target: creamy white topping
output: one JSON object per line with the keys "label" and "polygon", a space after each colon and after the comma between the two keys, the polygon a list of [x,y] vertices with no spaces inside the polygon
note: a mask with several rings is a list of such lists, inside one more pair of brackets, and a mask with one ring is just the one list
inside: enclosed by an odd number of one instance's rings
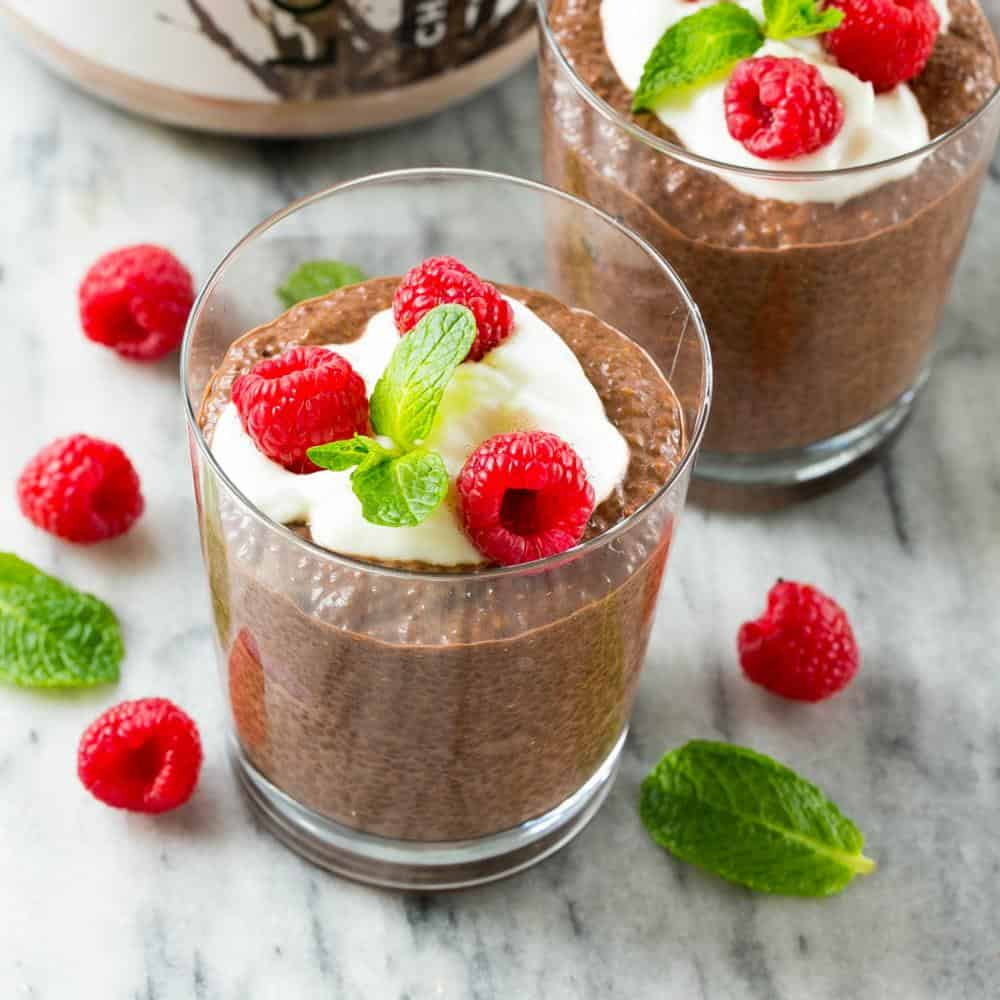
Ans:
{"label": "creamy white topping", "polygon": [[[797,57],[817,66],[826,82],[837,92],[843,103],[846,121],[835,140],[813,154],[786,160],[767,160],[755,156],[729,134],[725,119],[723,97],[728,77],[697,87],[691,93],[665,99],[656,110],[657,116],[675,132],[685,147],[697,154],[727,164],[778,172],[805,172],[839,170],[880,162],[918,149],[929,141],[928,124],[911,89],[903,84],[884,94],[875,94],[872,86],[835,65],[816,37],[781,42],[767,41],[755,56]],[[718,0],[602,0],[601,13],[606,51],[623,84],[635,91],[652,48],[671,24]],[[921,160],[913,158],[902,163],[863,172],[802,182],[725,173],[724,178],[734,187],[755,197],[792,202],[842,202],[915,171]],[[762,0],[737,0],[757,17],[763,19]],[[933,0],[945,31],[948,21],[947,0]]]}
{"label": "creamy white topping", "polygon": [[951,14],[948,0],[931,0],[931,4],[939,15],[940,22],[939,33],[944,34],[948,29],[951,22]]}
{"label": "creamy white topping", "polygon": [[[580,454],[599,504],[625,479],[629,461],[629,446],[605,414],[602,402],[572,351],[555,331],[519,301],[510,299],[516,317],[511,335],[481,361],[461,364],[446,390],[437,417],[425,445],[441,454],[453,483],[469,455],[490,436],[518,430],[544,430],[561,436]],[[262,454],[244,430],[234,405],[230,401],[221,412],[211,444],[217,460],[240,491],[267,516],[282,523],[306,522],[316,543],[341,554],[379,560],[415,561],[444,566],[479,563],[484,559],[464,535],[455,505],[454,484],[445,502],[422,524],[408,528],[388,528],[365,521],[350,484],[350,472],[321,471],[306,475],[294,475]],[[390,309],[373,316],[358,341],[329,347],[346,358],[365,381],[369,396],[400,339]]]}

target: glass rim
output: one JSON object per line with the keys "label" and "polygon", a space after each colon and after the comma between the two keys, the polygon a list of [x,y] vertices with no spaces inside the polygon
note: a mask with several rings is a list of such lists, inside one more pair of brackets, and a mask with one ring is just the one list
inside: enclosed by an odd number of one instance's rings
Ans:
{"label": "glass rim", "polygon": [[806,182],[857,175],[897,165],[925,156],[963,133],[997,104],[1000,97],[1000,84],[996,85],[990,95],[977,110],[953,127],[914,150],[885,159],[848,167],[811,171],[785,171],[731,164],[701,155],[654,135],[617,111],[593,91],[579,76],[555,37],[549,18],[550,0],[537,0],[540,28],[548,47],[555,55],[561,67],[581,97],[606,120],[625,131],[632,137],[657,151],[690,165],[718,172],[728,172],[761,180]]}
{"label": "glass rim", "polygon": [[[222,258],[198,292],[186,323],[180,355],[180,370],[186,422],[200,452],[218,478],[256,520],[310,554],[334,561],[356,570],[393,578],[451,581],[494,579],[539,571],[565,563],[598,548],[625,533],[667,495],[692,464],[704,436],[713,397],[714,371],[707,331],[698,306],[671,264],[649,243],[603,211],[574,196],[542,183],[498,172],[464,168],[426,167],[393,170],[370,174],[331,185],[295,201],[277,211],[249,230]],[[655,262],[680,295],[697,339],[704,365],[703,396],[693,428],[677,466],[648,500],[610,529],[559,554],[523,564],[460,572],[417,570],[382,565],[329,550],[296,534],[287,526],[265,515],[233,482],[215,457],[197,421],[197,404],[191,398],[188,373],[196,327],[209,298],[230,265],[242,251],[270,229],[300,211],[345,191],[395,181],[414,181],[438,178],[465,179],[508,184],[565,202],[594,215],[626,237]],[[653,362],[666,378],[658,362]]]}

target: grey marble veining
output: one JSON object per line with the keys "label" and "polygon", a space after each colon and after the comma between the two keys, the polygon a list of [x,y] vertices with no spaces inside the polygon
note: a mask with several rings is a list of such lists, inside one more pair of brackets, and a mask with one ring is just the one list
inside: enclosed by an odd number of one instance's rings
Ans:
{"label": "grey marble veining", "polygon": [[[750,518],[689,510],[672,560],[621,777],[599,817],[569,849],[515,880],[456,895],[408,896],[351,885],[316,870],[277,845],[254,824],[227,771],[174,360],[141,371],[86,343],[78,332],[73,292],[80,273],[100,251],[147,238],[173,246],[201,277],[239,235],[285,202],[333,181],[380,169],[430,164],[469,165],[537,176],[540,163],[534,73],[527,69],[495,92],[427,122],[351,140],[282,144],[229,141],[168,130],[111,110],[52,78],[0,39],[0,198],[0,314],[3,320],[0,545],[104,596],[124,622],[128,652],[119,689],[65,697],[0,689],[0,997],[4,1000],[252,1000],[334,998],[525,1000],[602,997],[630,1000],[795,1000],[980,998],[1000,994],[1000,456],[999,231],[1000,159],[984,195],[945,320],[945,345],[935,378],[903,439],[881,464],[835,494],[779,514]],[[696,736],[730,739],[772,753],[820,783],[863,826],[880,871],[835,899],[818,903],[756,897],[674,862],[647,839],[634,812],[638,781],[664,750]],[[155,820],[101,809],[80,790],[74,774],[74,746],[83,727],[113,700],[155,693],[175,698],[201,721],[207,760],[199,792],[189,808]],[[815,581],[851,607],[864,654],[863,672],[845,695],[818,708],[784,704],[743,681],[735,664],[734,634],[778,574]],[[93,550],[73,550],[28,527],[17,511],[11,483],[25,460],[42,442],[77,429],[114,438],[135,457],[143,478],[149,511],[132,535]]]}

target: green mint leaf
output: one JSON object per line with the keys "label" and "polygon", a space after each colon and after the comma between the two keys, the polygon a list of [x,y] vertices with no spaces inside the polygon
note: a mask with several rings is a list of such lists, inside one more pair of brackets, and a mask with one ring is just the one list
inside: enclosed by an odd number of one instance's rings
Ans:
{"label": "green mint leaf", "polygon": [[675,91],[687,88],[710,79],[724,71],[740,60],[751,56],[764,43],[764,34],[756,19],[745,9],[732,2],[722,2],[693,13],[668,28],[655,47],[646,63],[640,83],[633,99],[632,111],[653,110],[658,102]]}
{"label": "green mint leaf", "polygon": [[764,0],[764,10],[766,22],[765,32],[768,37],[777,40],[816,35],[830,31],[839,26],[843,19],[843,11],[834,7],[820,8],[815,0]]}
{"label": "green mint leaf", "polygon": [[277,289],[277,294],[286,307],[290,307],[302,301],[320,296],[339,288],[366,280],[367,275],[355,266],[334,260],[316,260],[303,263],[290,274],[283,285]]}
{"label": "green mint leaf", "polygon": [[0,553],[0,679],[25,687],[80,687],[117,682],[124,650],[118,623],[110,608],[93,596],[79,592],[10,553]]}
{"label": "green mint leaf", "polygon": [[465,360],[477,334],[476,321],[471,311],[463,306],[444,305],[431,310],[399,343],[372,394],[369,417],[376,433],[391,437],[396,447],[389,450],[373,437],[360,435],[311,448],[308,453],[311,460],[320,467],[340,472],[352,468],[351,485],[362,506],[362,514],[369,522],[388,527],[417,526],[437,508],[448,492],[449,480],[442,456],[418,446],[429,433],[445,390],[459,364]]}
{"label": "green mint leaf", "polygon": [[367,462],[352,474],[353,490],[361,502],[363,516],[369,522],[388,527],[404,527],[419,525],[437,508],[447,494],[449,483],[448,475],[441,456],[425,449],[416,449],[401,456]]}
{"label": "green mint leaf", "polygon": [[640,816],[652,839],[680,858],[757,891],[797,896],[820,897],[839,893],[857,874],[869,874],[876,865],[862,854],[864,839],[857,827],[817,788],[771,758],[737,746],[705,741],[694,741],[666,755],[643,782],[640,799]]}
{"label": "green mint leaf", "polygon": [[455,305],[442,305],[428,312],[410,332],[402,337],[372,394],[370,405],[371,422],[376,432],[391,437],[396,444],[405,449],[412,449],[428,435],[444,392],[455,370],[466,358],[477,333],[475,318],[469,309]]}
{"label": "green mint leaf", "polygon": [[308,457],[319,467],[333,471],[343,471],[362,464],[371,457],[381,458],[390,455],[377,440],[367,436],[356,435],[352,438],[335,441],[308,449]]}

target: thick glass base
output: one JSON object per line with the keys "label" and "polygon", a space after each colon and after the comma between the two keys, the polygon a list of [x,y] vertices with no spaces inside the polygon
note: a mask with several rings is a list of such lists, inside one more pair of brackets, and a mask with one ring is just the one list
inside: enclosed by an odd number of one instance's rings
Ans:
{"label": "thick glass base", "polygon": [[562,848],[580,832],[594,816],[614,784],[627,728],[595,774],[575,793],[551,811],[510,830],[473,840],[445,843],[394,840],[367,834],[330,820],[300,805],[271,784],[247,759],[236,742],[231,745],[231,762],[249,799],[265,826],[289,847],[313,863],[354,880],[392,888],[427,890],[457,889],[501,879],[530,867]]}
{"label": "thick glass base", "polygon": [[702,450],[693,475],[703,481],[742,487],[785,487],[817,481],[846,469],[887,442],[903,426],[929,376],[928,367],[921,374],[916,383],[890,406],[866,422],[838,435],[801,448],[758,454],[723,454]]}

